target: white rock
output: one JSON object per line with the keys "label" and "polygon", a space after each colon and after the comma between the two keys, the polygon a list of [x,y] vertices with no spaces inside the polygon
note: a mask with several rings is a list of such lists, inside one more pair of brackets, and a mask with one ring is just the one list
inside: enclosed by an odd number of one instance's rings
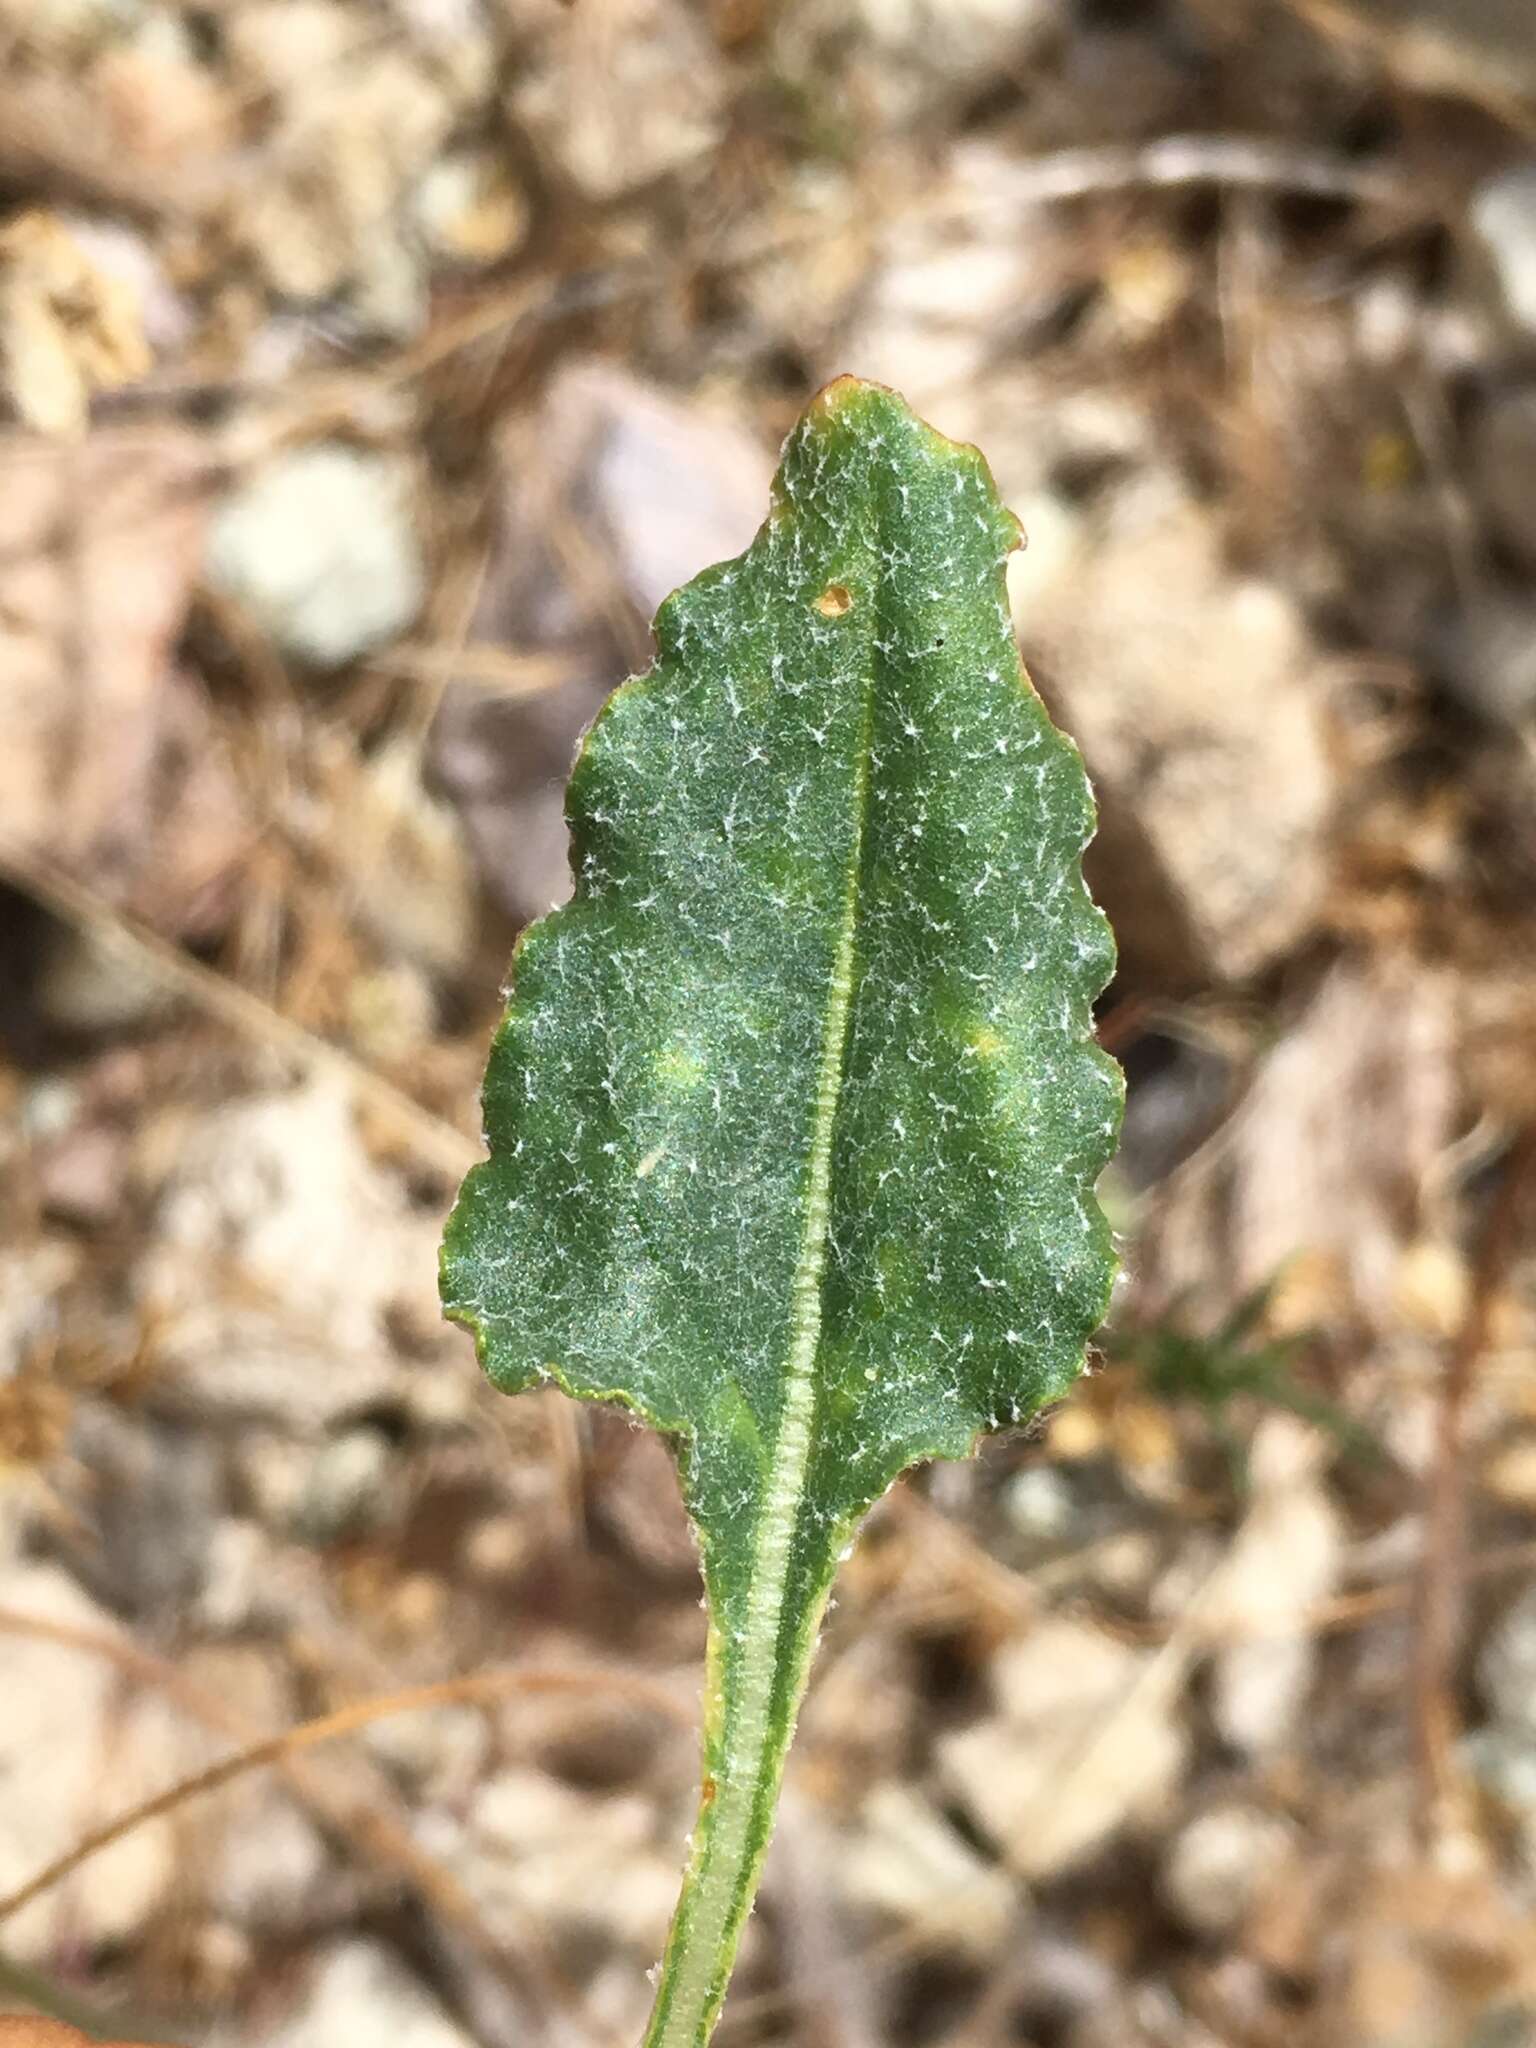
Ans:
{"label": "white rock", "polygon": [[[207,456],[189,433],[101,429],[76,446],[19,443],[0,502],[0,672],[4,677],[5,746],[0,751],[0,811],[8,838],[29,852],[41,852],[120,901],[136,884],[138,851],[146,839],[162,856],[167,850],[159,834],[183,784],[196,781],[197,762],[176,769],[161,751],[179,695],[170,677],[204,548]],[[75,1016],[86,1029],[143,1014],[149,980],[130,947],[72,937],[53,946],[44,974],[60,986],[54,1001],[61,1024]]]}
{"label": "white rock", "polygon": [[367,1275],[356,1255],[367,1233],[389,1219],[389,1205],[358,1138],[346,1090],[326,1078],[293,1089],[234,1103],[193,1134],[182,1151],[179,1173],[162,1211],[163,1235],[192,1252],[210,1253],[223,1246],[233,1250],[246,1274],[291,1300],[306,1302],[343,1344],[368,1344],[375,1334]]}
{"label": "white rock", "polygon": [[35,997],[40,1012],[56,1029],[90,1035],[120,1032],[147,1022],[165,1010],[168,1000],[165,978],[135,952],[71,927],[59,928],[46,944]]}
{"label": "white rock", "polygon": [[876,1786],[864,1803],[858,1827],[838,1860],[839,1875],[850,1900],[907,1925],[915,1923],[981,1959],[993,1954],[1017,1915],[1020,1897],[1006,1873],[984,1861],[961,1836],[912,1786],[888,1781]]}
{"label": "white rock", "polygon": [[1075,1505],[1072,1488],[1057,1469],[1042,1464],[1024,1471],[1012,1478],[1003,1491],[1001,1505],[1011,1525],[1021,1534],[1033,1541],[1049,1541],[1062,1535],[1071,1523]]}
{"label": "white rock", "polygon": [[47,1076],[27,1088],[20,1104],[20,1125],[29,1139],[46,1143],[67,1133],[75,1121],[81,1107],[82,1092],[77,1083],[59,1076]]}
{"label": "white rock", "polygon": [[420,231],[435,254],[460,264],[483,264],[503,260],[525,237],[530,217],[527,199],[510,177],[501,153],[482,148],[459,150],[438,159],[425,173],[414,195],[412,212]]}
{"label": "white rock", "polygon": [[1147,1530],[1125,1529],[1106,1533],[1093,1543],[1091,1553],[1084,1561],[1086,1582],[1104,1591],[1114,1603],[1138,1602],[1145,1597],[1156,1575],[1160,1556],[1157,1540]]}
{"label": "white rock", "polygon": [[724,80],[719,55],[690,11],[647,0],[608,0],[599,88],[567,36],[549,36],[540,62],[537,58],[514,73],[511,98],[518,118],[557,165],[560,173],[593,201],[609,200],[692,166],[717,143]]}
{"label": "white rock", "polygon": [[1490,1631],[1478,1659],[1477,1671],[1480,1687],[1494,1720],[1505,1728],[1536,1738],[1536,1585],[1522,1592]]}
{"label": "white rock", "polygon": [[441,980],[462,968],[473,944],[477,897],[461,820],[455,810],[426,791],[416,747],[395,743],[383,747],[360,773],[348,773],[349,842],[340,855],[350,900],[371,935],[389,955]]}
{"label": "white rock", "polygon": [[640,1798],[586,1796],[535,1770],[511,1769],[489,1780],[477,1797],[469,1826],[453,1857],[460,1876],[492,1921],[513,1928],[530,1916],[548,1927],[584,1933],[649,1956],[659,1952],[676,1895],[676,1868],[653,1844],[654,1815],[648,1802]]}
{"label": "white rock", "polygon": [[[1007,446],[1012,393],[999,404],[999,379],[993,367],[999,331],[1024,331],[1048,317],[1071,282],[1070,243],[1059,231],[1057,217],[1042,209],[997,203],[1018,157],[989,142],[962,143],[945,154],[943,169],[915,215],[911,209],[884,231],[869,285],[854,310],[851,326],[837,338],[837,366],[857,361],[861,374],[893,384],[944,433],[983,441],[994,467],[1000,432]],[[1057,402],[1024,406],[1019,438],[1033,449],[1057,429]],[[1015,504],[1022,478],[997,471],[1009,503]],[[847,211],[850,200],[840,192],[829,197],[828,212]]]}
{"label": "white rock", "polygon": [[[292,1787],[274,1770],[240,1774],[215,1797],[188,1802],[174,1817],[177,1872],[190,1923],[222,1924],[252,1938],[262,1932],[311,1930],[324,1915],[334,1915],[353,1895],[351,1873],[336,1870],[317,1825]],[[188,1650],[180,1664],[190,1688],[230,1702],[252,1733],[278,1730],[302,1718],[282,1654],[248,1646]],[[211,1766],[230,1752],[231,1734],[203,1724],[157,1691],[140,1690],[121,1715],[125,1743],[153,1774],[153,1790]]]}
{"label": "white rock", "polygon": [[1323,886],[1322,841],[1333,787],[1310,675],[1317,659],[1295,604],[1274,584],[1233,576],[1212,520],[1170,477],[1149,473],[1110,494],[1100,515],[1059,551],[1054,579],[1021,564],[1016,617],[1026,659],[1048,700],[1078,741],[1104,800],[1091,873],[1123,937],[1123,951],[1151,977],[1240,978],[1262,967],[1311,930]]}
{"label": "white rock", "polygon": [[729,554],[746,545],[760,520],[769,463],[758,442],[700,407],[686,405],[604,363],[571,365],[550,393],[551,431],[589,435],[589,487],[595,525],[612,534],[618,558],[616,568],[639,607],[649,615],[676,586],[699,573],[716,547]]}
{"label": "white rock", "polygon": [[337,1944],[322,1955],[298,2010],[252,2043],[250,2048],[355,2048],[454,2048],[468,2048],[468,2040],[389,1950],[371,1941],[354,1940]]}
{"label": "white rock", "polygon": [[484,14],[480,0],[391,0],[391,9],[411,32],[432,40],[456,41],[484,33]]}
{"label": "white rock", "polygon": [[852,354],[871,378],[896,384],[919,405],[975,378],[995,342],[996,326],[1016,313],[1031,285],[1028,240],[957,241],[918,237],[906,230],[878,274]]}
{"label": "white rock", "polygon": [[1293,1833],[1282,1818],[1250,1805],[1234,1802],[1215,1807],[1196,1817],[1175,1839],[1162,1866],[1162,1889],[1173,1909],[1190,1929],[1205,1936],[1229,1932],[1243,1921],[1263,1881],[1284,1854]]}
{"label": "white rock", "polygon": [[1013,1870],[1027,1877],[1042,1878],[1080,1861],[1129,1823],[1150,1821],[1164,1810],[1182,1772],[1186,1743],[1174,1709],[1179,1668],[1133,1650],[1087,1624],[1053,1616],[997,1657],[992,1672],[1001,1714],[943,1739],[939,1748],[940,1774],[980,1828],[1002,1847]]}
{"label": "white rock", "polygon": [[81,1268],[82,1260],[78,1247],[62,1240],[45,1240],[22,1249],[0,1249],[0,1381],[13,1374],[27,1352],[57,1326],[57,1298]]}
{"label": "white rock", "polygon": [[119,224],[88,216],[71,214],[64,217],[69,234],[94,267],[129,290],[140,307],[145,338],[157,356],[167,356],[191,342],[195,323],[189,305],[174,288],[148,238]]}
{"label": "white rock", "polygon": [[215,516],[206,566],[215,588],[239,602],[287,653],[322,668],[338,667],[401,633],[416,616],[424,597],[425,575],[420,546],[410,513],[407,472],[395,459],[336,444],[318,443],[278,455],[234,491]]}
{"label": "white rock", "polygon": [[1354,296],[1352,308],[1357,342],[1362,355],[1373,365],[1396,371],[1416,346],[1421,346],[1422,295],[1417,283],[1405,274],[1387,272],[1362,283],[1362,289]]}
{"label": "white rock", "polygon": [[466,1797],[482,1772],[491,1738],[484,1714],[473,1707],[450,1704],[392,1716],[367,1728],[362,1738],[364,1748],[394,1774],[430,1799],[457,1802]]}
{"label": "white rock", "polygon": [[412,42],[430,57],[433,74],[451,94],[453,103],[476,121],[483,121],[484,108],[500,92],[504,62],[499,35],[492,32],[485,0],[392,0],[392,7]]}
{"label": "white rock", "polygon": [[353,318],[365,332],[402,340],[414,337],[424,329],[430,310],[429,284],[419,249],[390,223],[368,236],[359,253],[347,306]]}
{"label": "white rock", "polygon": [[221,27],[225,48],[238,80],[247,90],[285,96],[309,78],[323,78],[337,71],[360,42],[359,24],[352,10],[329,0],[244,0]]}
{"label": "white rock", "polygon": [[[1222,1126],[1221,1141],[1190,1158],[1147,1209],[1139,1258],[1172,1299],[1182,1293],[1235,1300],[1252,1288],[1269,1287],[1299,1254],[1312,1271],[1341,1277],[1359,1311],[1374,1327],[1397,1327],[1405,1232],[1414,1228],[1398,1191],[1419,1184],[1455,1135],[1466,1036],[1464,985],[1422,963],[1382,955],[1345,957],[1328,969],[1299,1012],[1289,1011]],[[1413,1455],[1398,1426],[1428,1412],[1426,1403],[1396,1403],[1385,1425],[1399,1454]]]}
{"label": "white rock", "polygon": [[965,78],[980,70],[989,73],[996,64],[1018,55],[1023,48],[1061,20],[1060,0],[859,0],[850,12],[879,46],[910,61],[926,64],[952,77]]}
{"label": "white rock", "polygon": [[[367,1158],[345,1086],[319,1078],[295,1089],[234,1104],[179,1139],[175,1163],[162,1199],[156,1249],[141,1274],[145,1293],[164,1318],[165,1361],[176,1386],[203,1409],[275,1417],[291,1428],[318,1430],[339,1413],[381,1398],[395,1387],[394,1363],[384,1335],[384,1312],[414,1271],[427,1286],[435,1259],[436,1224],[409,1212],[403,1192]],[[227,1260],[242,1274],[242,1290],[210,1288],[207,1276]]]}
{"label": "white rock", "polygon": [[1020,520],[1025,544],[1010,556],[1007,567],[1009,601],[1015,616],[1030,616],[1036,592],[1047,591],[1080,552],[1084,530],[1084,516],[1055,490],[1039,489],[1022,496],[1012,495],[1008,501]]}
{"label": "white rock", "polygon": [[262,1621],[276,1619],[282,1606],[272,1598],[272,1550],[268,1536],[256,1521],[227,1515],[215,1522],[207,1541],[205,1574],[195,1602],[195,1617],[199,1628],[212,1636],[241,1634]]}
{"label": "white rock", "polygon": [[1518,326],[1536,332],[1536,164],[1522,164],[1487,181],[1474,193],[1468,212],[1469,224],[1493,264],[1505,307]]}
{"label": "white rock", "polygon": [[1472,713],[1494,724],[1520,728],[1536,710],[1536,609],[1525,595],[1504,597],[1483,592],[1459,614],[1446,640],[1442,670],[1449,686]]}
{"label": "white rock", "polygon": [[298,1532],[308,1542],[323,1545],[377,1526],[388,1508],[394,1450],[386,1436],[379,1429],[363,1426],[344,1431],[317,1449],[297,1503],[294,1518]]}
{"label": "white rock", "polygon": [[852,0],[837,0],[825,13],[839,37],[858,37],[871,60],[859,76],[889,122],[912,117],[933,99],[947,100],[1025,67],[1065,12],[1060,0]]}
{"label": "white rock", "polygon": [[390,38],[382,46],[355,9],[280,0],[280,5],[244,4],[231,21],[237,60],[276,102],[277,118],[231,224],[239,245],[279,296],[302,303],[335,299],[351,322],[367,331],[404,335],[417,331],[426,317],[426,282],[419,246],[407,230],[408,192],[436,157],[454,124],[454,105],[434,62],[424,62]]}
{"label": "white rock", "polygon": [[280,1399],[255,1404],[278,1425],[267,1429],[249,1421],[241,1430],[232,1457],[239,1493],[248,1501],[269,1553],[272,1546],[269,1532],[281,1532],[285,1542],[296,1520],[309,1465],[310,1447],[289,1433],[294,1422],[308,1423],[308,1411],[289,1399],[286,1387]]}
{"label": "white rock", "polygon": [[1255,1756],[1273,1751],[1289,1737],[1310,1686],[1318,1655],[1310,1612],[1336,1588],[1343,1563],[1344,1533],[1341,1517],[1317,1480],[1316,1468],[1323,1446],[1318,1434],[1293,1418],[1277,1414],[1266,1419],[1256,1433],[1249,1463],[1254,1499],[1222,1566],[1220,1583],[1202,1621],[1208,1629],[1235,1638],[1217,1652],[1212,1665],[1212,1715],[1222,1735],[1233,1746]]}
{"label": "white rock", "polygon": [[[4,1710],[0,1717],[0,1892],[8,1892],[78,1842],[86,1831],[111,1813],[162,1786],[144,1782],[143,1757],[123,1744],[118,1719],[120,1679],[110,1662],[73,1647],[14,1634],[6,1637],[4,1657]],[[174,1843],[168,1821],[143,1824],[83,1865],[70,1881],[39,1898],[6,1923],[6,1951],[21,1960],[47,1963],[61,1943],[84,1949],[131,1939],[160,1904],[174,1876]],[[0,1604],[47,1621],[113,1636],[119,1633],[111,1617],[96,1607],[65,1573],[51,1566],[22,1565],[0,1578]]]}
{"label": "white rock", "polygon": [[256,1785],[242,1790],[230,1803],[219,1854],[212,1857],[203,1872],[208,1910],[243,1930],[289,1929],[304,1926],[328,1864],[326,1848],[313,1823],[280,1785]]}

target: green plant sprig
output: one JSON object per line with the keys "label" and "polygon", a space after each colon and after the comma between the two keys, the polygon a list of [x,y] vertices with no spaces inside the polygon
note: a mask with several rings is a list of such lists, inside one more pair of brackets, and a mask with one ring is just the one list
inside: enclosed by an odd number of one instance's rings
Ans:
{"label": "green plant sprig", "polygon": [[788,439],[766,523],[747,552],[673,593],[656,618],[656,664],[618,690],[587,736],[568,789],[575,900],[524,933],[484,1089],[490,1158],[469,1175],[445,1236],[443,1298],[503,1390],[550,1382],[576,1397],[622,1403],[673,1440],[700,1549],[710,1617],[699,1818],[656,1993],[646,2048],[702,2048],[717,2018],[771,1832],[780,1778],[836,1563],[870,1504],[914,1461],[967,1455],[979,1433],[1024,1420],[1069,1387],[1106,1305],[1115,1260],[1092,1187],[1117,1138],[1122,1081],[1091,1040],[1091,1002],[1112,971],[1113,942],[1080,874],[1094,809],[1076,749],[1054,729],[1022,669],[1008,612],[1004,566],[1020,535],[977,451],[942,439],[885,388],[843,377],[816,397]]}

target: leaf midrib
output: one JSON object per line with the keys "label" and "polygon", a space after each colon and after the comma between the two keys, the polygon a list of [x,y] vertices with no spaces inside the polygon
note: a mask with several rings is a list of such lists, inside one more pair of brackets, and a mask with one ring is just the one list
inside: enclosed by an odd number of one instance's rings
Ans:
{"label": "leaf midrib", "polygon": [[[855,747],[851,831],[840,923],[829,978],[807,1169],[804,1222],[791,1286],[790,1339],[784,1370],[784,1395],[752,1553],[737,1686],[728,1706],[729,1765],[717,1789],[712,1858],[745,1876],[763,1761],[773,1741],[773,1695],[782,1671],[781,1634],[792,1550],[806,1491],[817,1390],[816,1362],[823,1320],[822,1293],[831,1234],[834,1140],[845,1077],[855,992],[855,954],[866,845],[876,660],[874,617],[863,635],[861,696]],[[689,1929],[666,2020],[671,2028],[688,2012],[688,2028],[702,2038],[711,2005],[724,1991],[716,1983],[719,1948],[735,1904],[736,1886],[713,1888],[703,1917]]]}

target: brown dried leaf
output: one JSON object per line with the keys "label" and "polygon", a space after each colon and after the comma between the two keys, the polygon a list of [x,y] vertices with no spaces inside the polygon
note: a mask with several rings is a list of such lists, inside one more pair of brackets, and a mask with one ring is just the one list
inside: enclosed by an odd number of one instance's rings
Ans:
{"label": "brown dried leaf", "polygon": [[1077,737],[1101,795],[1102,832],[1089,861],[1090,874],[1120,933],[1123,969],[1141,986],[1241,979],[1263,969],[1303,939],[1320,907],[1330,777],[1308,675],[1316,660],[1299,613],[1277,586],[1235,578],[1222,558],[1215,522],[1171,488],[1151,483],[1118,499],[1101,530],[1081,534],[1050,577],[1032,588],[1028,555],[1021,559],[1017,621],[1027,660],[1049,702]]}
{"label": "brown dried leaf", "polygon": [[157,872],[163,894],[175,838],[174,883],[187,901],[234,859],[243,824],[204,704],[170,667],[200,560],[205,511],[203,466],[195,440],[176,432],[101,434],[76,447],[30,441],[13,442],[0,469],[0,670],[6,677],[6,746],[0,754],[0,817],[7,842],[21,854],[51,858],[92,879],[110,897],[153,912],[142,885]]}
{"label": "brown dried leaf", "polygon": [[747,433],[606,363],[577,359],[558,372],[537,414],[515,422],[500,451],[504,482],[490,561],[470,637],[481,648],[514,648],[519,658],[554,656],[556,686],[537,693],[490,689],[479,681],[448,691],[435,734],[435,775],[460,809],[473,850],[493,893],[519,920],[542,913],[570,889],[562,790],[577,736],[626,669],[644,666],[650,645],[645,623],[668,593],[711,561],[745,546],[757,526],[772,463]]}
{"label": "brown dried leaf", "polygon": [[91,260],[58,217],[42,210],[24,213],[0,233],[0,383],[25,422],[43,432],[67,436],[84,433],[94,392],[119,388],[148,372],[152,359],[135,293],[123,280],[108,275]]}
{"label": "brown dried leaf", "polygon": [[1331,968],[1311,999],[1257,1066],[1245,1098],[1218,1135],[1165,1184],[1143,1245],[1144,1262],[1168,1300],[1188,1287],[1223,1301],[1269,1283],[1292,1261],[1305,1257],[1336,1270],[1349,1304],[1373,1322],[1390,1324],[1402,1250],[1423,1228],[1424,1191],[1453,1134],[1457,1095],[1451,985],[1411,961],[1345,961]]}

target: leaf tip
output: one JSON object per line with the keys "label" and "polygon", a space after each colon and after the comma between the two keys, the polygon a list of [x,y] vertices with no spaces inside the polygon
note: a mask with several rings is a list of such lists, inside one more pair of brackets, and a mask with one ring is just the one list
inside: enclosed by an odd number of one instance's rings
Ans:
{"label": "leaf tip", "polygon": [[889,399],[897,396],[889,387],[843,372],[829,381],[812,398],[806,408],[807,416],[832,416],[850,409],[876,394]]}

